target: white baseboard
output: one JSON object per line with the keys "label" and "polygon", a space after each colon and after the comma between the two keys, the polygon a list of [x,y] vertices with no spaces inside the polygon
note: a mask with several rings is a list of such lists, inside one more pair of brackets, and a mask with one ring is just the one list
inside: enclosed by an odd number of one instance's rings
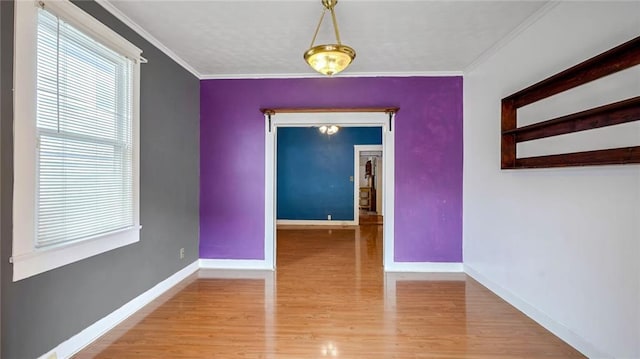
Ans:
{"label": "white baseboard", "polygon": [[434,262],[394,262],[384,267],[385,272],[463,272],[463,267],[462,263]]}
{"label": "white baseboard", "polygon": [[199,262],[195,261],[181,270],[164,280],[145,292],[83,330],[40,357],[40,359],[46,359],[51,357],[55,354],[59,358],[69,358],[126,319],[146,305],[189,276],[194,273],[199,269]]}
{"label": "white baseboard", "polygon": [[[236,269],[259,270],[274,270],[263,260],[200,259],[199,259],[130,301],[48,352],[38,358],[45,359],[55,356],[59,358],[69,358],[161,295],[199,269]],[[598,349],[568,328],[561,324],[504,288],[488,279],[472,268],[461,263],[421,262],[395,262],[384,268],[386,272],[412,272],[416,273],[431,272],[464,272],[545,328],[588,357],[611,357]]]}
{"label": "white baseboard", "polygon": [[275,269],[264,260],[246,260],[238,259],[240,260],[232,259],[199,259],[199,267],[205,269],[232,269],[255,270],[272,270]]}
{"label": "white baseboard", "polygon": [[354,226],[358,224],[353,220],[349,221],[337,220],[295,220],[280,219],[276,220],[276,225],[293,225],[316,226]]}
{"label": "white baseboard", "polygon": [[609,358],[614,357],[599,350],[587,341],[562,324],[556,321],[527,302],[501,286],[490,280],[472,268],[465,264],[464,269],[465,273],[474,279],[514,307],[561,339],[574,348],[589,358]]}

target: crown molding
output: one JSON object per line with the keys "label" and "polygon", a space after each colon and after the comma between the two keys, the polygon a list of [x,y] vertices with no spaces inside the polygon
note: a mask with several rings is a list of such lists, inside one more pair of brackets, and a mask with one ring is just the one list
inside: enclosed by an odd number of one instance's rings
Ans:
{"label": "crown molding", "polygon": [[[348,77],[442,77],[463,76],[463,71],[425,71],[421,72],[353,72],[341,73],[338,75],[334,76],[335,78]],[[305,78],[326,78],[328,77],[320,74],[304,73],[280,73],[278,74],[205,74],[200,76],[201,80],[239,79],[282,79]]]}
{"label": "crown molding", "polygon": [[490,47],[484,51],[463,70],[463,73],[468,73],[472,71],[492,57],[502,48],[512,41],[554,8],[562,1],[559,0],[552,1],[549,1],[534,13],[527,18],[519,25],[505,36]]}
{"label": "crown molding", "polygon": [[[497,53],[503,47],[509,43],[559,4],[560,0],[554,0],[548,2],[514,29],[482,53],[462,70],[432,71],[400,72],[352,72],[342,73],[334,77],[441,77],[464,76],[464,74],[472,71]],[[237,74],[201,74],[192,66],[117,8],[108,0],[94,0],[102,7],[172,59],[181,66],[201,80],[240,79],[283,79],[306,78],[326,78],[322,75],[311,73]]]}
{"label": "crown molding", "polygon": [[149,42],[181,66],[199,79],[201,79],[200,73],[183,59],[166,46],[134,21],[117,8],[108,0],[94,0],[102,7]]}

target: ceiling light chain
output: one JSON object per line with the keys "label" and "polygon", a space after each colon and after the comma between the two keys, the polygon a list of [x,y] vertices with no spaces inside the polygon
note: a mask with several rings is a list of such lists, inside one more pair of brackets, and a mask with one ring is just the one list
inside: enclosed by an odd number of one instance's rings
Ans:
{"label": "ceiling light chain", "polygon": [[309,48],[313,48],[318,34],[320,28],[324,18],[326,12],[326,8],[324,8],[317,26],[312,40],[310,45]]}
{"label": "ceiling light chain", "polygon": [[[332,21],[334,26],[334,30],[337,42],[340,46],[342,44],[341,41],[340,37],[338,24],[336,18],[335,12],[334,10],[335,2],[330,8],[331,15],[332,17]],[[326,11],[326,7],[325,10],[324,9],[323,13]]]}

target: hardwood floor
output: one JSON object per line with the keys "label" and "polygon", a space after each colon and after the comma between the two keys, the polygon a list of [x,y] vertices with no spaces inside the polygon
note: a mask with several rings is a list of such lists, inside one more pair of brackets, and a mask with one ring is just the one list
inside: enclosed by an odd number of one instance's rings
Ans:
{"label": "hardwood floor", "polygon": [[582,357],[579,353],[464,274],[385,274],[382,269],[382,226],[364,225],[357,228],[278,228],[278,272],[230,271],[200,271],[80,352],[73,358],[411,358],[559,358]]}
{"label": "hardwood floor", "polygon": [[383,216],[379,215],[374,212],[364,211],[366,210],[360,210],[359,217],[359,223],[363,225],[375,224],[379,224],[382,225],[383,223]]}

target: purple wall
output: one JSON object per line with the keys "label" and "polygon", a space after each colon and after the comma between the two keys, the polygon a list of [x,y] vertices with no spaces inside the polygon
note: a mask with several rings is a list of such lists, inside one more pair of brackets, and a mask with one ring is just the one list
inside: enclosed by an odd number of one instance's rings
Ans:
{"label": "purple wall", "polygon": [[395,260],[401,262],[462,262],[462,77],[356,78],[343,78],[289,79],[201,80],[200,258],[231,259],[264,259],[264,118],[258,109],[283,107],[294,108],[317,107],[372,107],[399,106],[400,110],[396,117],[395,192]]}

